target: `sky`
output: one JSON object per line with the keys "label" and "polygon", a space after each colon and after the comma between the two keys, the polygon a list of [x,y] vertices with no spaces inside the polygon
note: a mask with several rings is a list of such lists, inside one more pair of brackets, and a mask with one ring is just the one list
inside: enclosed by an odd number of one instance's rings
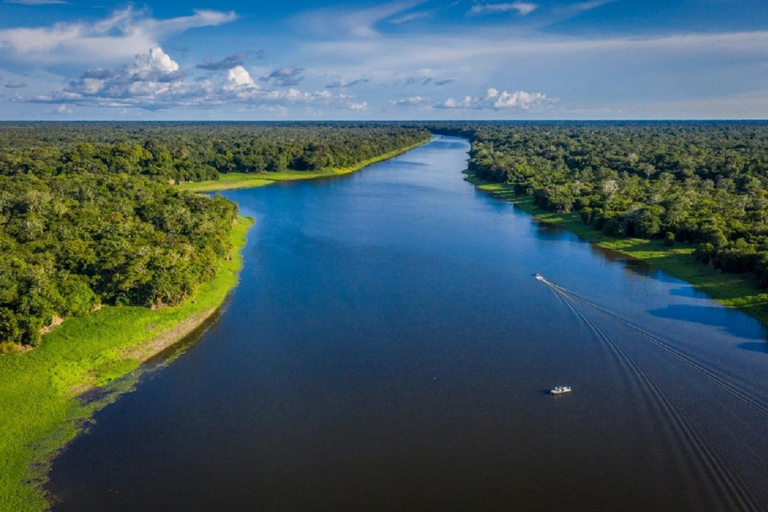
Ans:
{"label": "sky", "polygon": [[0,0],[0,120],[215,120],[618,119],[768,119],[768,0],[397,0],[386,2],[191,0],[183,3],[162,1],[105,4],[103,0]]}

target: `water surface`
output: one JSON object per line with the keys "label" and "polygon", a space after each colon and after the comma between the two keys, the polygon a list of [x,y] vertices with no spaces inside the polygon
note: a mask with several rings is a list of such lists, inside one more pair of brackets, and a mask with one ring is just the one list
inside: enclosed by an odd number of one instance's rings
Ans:
{"label": "water surface", "polygon": [[[461,139],[443,137],[402,156],[339,179],[295,183],[224,193],[258,221],[250,234],[241,278],[218,322],[169,367],[145,375],[136,390],[96,414],[96,424],[71,444],[54,464],[49,489],[60,500],[55,510],[703,510],[768,508],[768,405],[766,333],[754,319],[725,308],[678,280],[610,252],[601,251],[563,230],[539,224],[509,204],[477,191],[462,179],[469,144]],[[573,394],[554,398],[545,391],[559,383],[573,386]],[[554,286],[532,278],[541,272]]]}

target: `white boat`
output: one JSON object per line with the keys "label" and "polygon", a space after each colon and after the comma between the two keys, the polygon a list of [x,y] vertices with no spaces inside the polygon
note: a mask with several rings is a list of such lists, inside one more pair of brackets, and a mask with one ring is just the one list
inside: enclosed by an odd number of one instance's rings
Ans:
{"label": "white boat", "polygon": [[539,273],[535,273],[534,276],[537,280],[543,281],[545,279]]}
{"label": "white boat", "polygon": [[556,386],[556,387],[551,390],[550,389],[550,394],[554,395],[558,395],[571,392],[572,388],[569,386]]}

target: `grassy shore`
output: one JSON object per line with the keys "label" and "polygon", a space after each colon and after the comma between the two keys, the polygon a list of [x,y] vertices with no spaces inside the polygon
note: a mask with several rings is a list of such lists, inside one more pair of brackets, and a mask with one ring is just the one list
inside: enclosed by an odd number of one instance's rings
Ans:
{"label": "grassy shore", "polygon": [[254,220],[240,216],[229,237],[235,248],[231,261],[223,261],[215,279],[202,285],[183,305],[156,310],[140,307],[109,307],[69,320],[44,337],[41,347],[26,352],[0,356],[0,510],[20,512],[41,510],[47,506],[42,487],[49,462],[56,451],[74,437],[99,403],[84,404],[76,397],[87,389],[106,385],[118,378],[130,374],[142,362],[190,334],[218,309],[237,282],[242,263],[241,250],[245,244],[247,232]]}
{"label": "grassy shore", "polygon": [[288,170],[284,172],[252,173],[222,173],[218,180],[209,180],[197,182],[191,182],[180,185],[182,189],[194,192],[207,192],[259,187],[281,182],[339,176],[352,173],[379,162],[395,157],[429,141],[425,140],[416,144],[392,151],[361,162],[354,166],[350,167],[330,169],[316,172]]}
{"label": "grassy shore", "polygon": [[740,309],[768,326],[768,292],[759,288],[755,280],[747,276],[725,273],[695,261],[692,256],[694,249],[691,245],[678,243],[672,249],[659,240],[650,240],[634,238],[616,238],[607,236],[580,221],[578,213],[556,213],[544,210],[534,205],[532,197],[515,195],[512,185],[486,182],[469,172],[466,179],[480,189],[498,197],[512,202],[522,210],[532,215],[539,221],[556,224],[601,247],[617,251],[627,255],[647,262],[656,268],[690,283],[695,287],[727,306]]}

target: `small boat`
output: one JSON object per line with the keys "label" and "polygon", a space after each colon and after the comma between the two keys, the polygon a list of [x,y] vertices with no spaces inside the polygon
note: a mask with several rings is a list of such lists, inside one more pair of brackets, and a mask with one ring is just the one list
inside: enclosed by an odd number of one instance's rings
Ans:
{"label": "small boat", "polygon": [[572,388],[569,386],[556,386],[556,387],[551,390],[550,389],[550,394],[554,395],[558,395],[568,393],[572,391]]}
{"label": "small boat", "polygon": [[534,277],[538,280],[542,281],[544,280],[543,276],[540,275],[542,274],[536,273],[535,272]]}

